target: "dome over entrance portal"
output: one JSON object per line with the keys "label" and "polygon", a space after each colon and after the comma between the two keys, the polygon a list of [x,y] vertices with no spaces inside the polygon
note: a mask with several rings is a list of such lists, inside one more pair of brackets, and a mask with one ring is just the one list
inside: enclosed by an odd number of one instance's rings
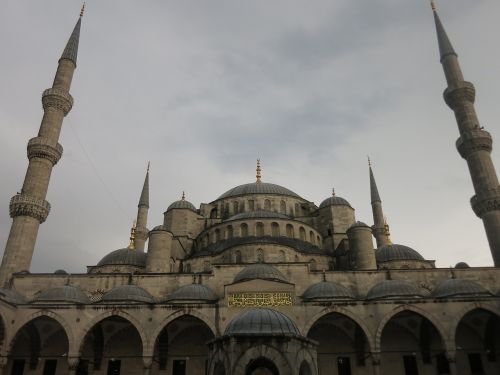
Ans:
{"label": "dome over entrance portal", "polygon": [[266,335],[300,335],[300,333],[294,322],[285,315],[275,310],[264,308],[256,308],[244,312],[230,322],[225,331],[225,335],[233,335],[250,336],[255,335],[259,336]]}

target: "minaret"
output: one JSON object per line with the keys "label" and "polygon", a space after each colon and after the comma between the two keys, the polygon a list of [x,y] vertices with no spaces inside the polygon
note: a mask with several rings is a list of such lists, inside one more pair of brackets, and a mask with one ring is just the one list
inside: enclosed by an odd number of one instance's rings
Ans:
{"label": "minaret", "polygon": [[63,148],[58,142],[64,117],[68,114],[73,105],[73,99],[69,92],[74,71],[76,67],[81,21],[84,10],[82,6],[81,13],[59,61],[57,70],[52,87],[44,91],[42,95],[42,101],[44,112],[37,138],[33,138],[28,142],[27,151],[29,163],[21,191],[10,200],[10,215],[13,220],[0,268],[0,285],[4,284],[13,273],[25,270],[29,270],[39,227],[46,219],[50,210],[50,204],[45,200],[48,188],[52,168],[62,156]]}
{"label": "minaret", "polygon": [[370,182],[371,201],[373,217],[374,224],[372,227],[372,232],[376,240],[377,248],[388,244],[388,240],[386,234],[384,218],[382,204],[376,183],[374,176],[370,159],[368,159]]}
{"label": "minaret", "polygon": [[261,172],[260,159],[257,159],[256,176],[256,183],[261,183]]}
{"label": "minaret", "polygon": [[431,4],[434,15],[441,61],[448,86],[444,92],[444,98],[447,105],[454,111],[460,134],[456,144],[459,153],[467,162],[475,193],[471,200],[472,208],[477,216],[483,220],[495,267],[500,267],[500,187],[494,166],[490,154],[492,150],[492,136],[480,126],[474,106],[475,96],[475,89],[472,83],[465,81],[458,60],[457,55],[449,39],[436,10],[435,4],[432,0]]}
{"label": "minaret", "polygon": [[147,220],[148,216],[149,204],[149,170],[150,166],[148,162],[147,172],[139,201],[137,214],[135,235],[134,242],[134,249],[144,252],[145,244],[148,237]]}

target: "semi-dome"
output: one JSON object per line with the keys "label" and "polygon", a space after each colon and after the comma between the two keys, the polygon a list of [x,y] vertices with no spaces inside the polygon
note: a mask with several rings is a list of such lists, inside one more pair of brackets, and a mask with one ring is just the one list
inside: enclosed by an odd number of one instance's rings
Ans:
{"label": "semi-dome", "polygon": [[319,207],[321,209],[330,206],[335,206],[342,205],[351,207],[350,203],[345,199],[341,197],[337,196],[331,196],[322,201]]}
{"label": "semi-dome", "polygon": [[254,218],[267,218],[286,219],[290,219],[287,215],[275,212],[258,210],[259,211],[252,211],[240,213],[233,216],[228,219],[229,220],[253,219]]}
{"label": "semi-dome", "polygon": [[371,288],[366,297],[366,299],[370,300],[390,298],[413,298],[417,297],[420,298],[426,296],[426,293],[420,290],[415,286],[407,281],[399,280],[386,280]]}
{"label": "semi-dome", "polygon": [[356,221],[354,224],[349,227],[349,229],[354,228],[371,228],[365,223],[360,221]]}
{"label": "semi-dome", "polygon": [[432,294],[435,298],[460,297],[467,297],[488,296],[492,294],[483,287],[475,282],[469,280],[461,279],[447,279],[439,284],[435,289]]}
{"label": "semi-dome", "polygon": [[85,304],[90,303],[89,299],[81,289],[77,287],[68,285],[58,286],[43,291],[33,298],[33,302],[64,302]]}
{"label": "semi-dome", "polygon": [[122,285],[114,288],[109,291],[103,295],[102,300],[104,302],[137,302],[154,303],[154,298],[147,291],[142,288],[135,285]]}
{"label": "semi-dome", "polygon": [[123,248],[114,251],[108,254],[104,257],[98,262],[97,266],[116,265],[127,265],[141,267],[145,267],[146,261],[146,253],[132,249],[127,248]]}
{"label": "semi-dome", "polygon": [[196,212],[196,208],[195,207],[192,203],[184,199],[183,199],[176,201],[169,205],[166,211],[168,212],[169,211],[173,209],[188,209],[192,211]]}
{"label": "semi-dome", "polygon": [[301,197],[292,191],[282,186],[270,183],[259,182],[255,182],[237,186],[227,191],[223,194],[217,198],[217,200],[229,198],[238,196],[255,194],[278,195],[288,196],[301,199]]}
{"label": "semi-dome", "polygon": [[225,330],[225,335],[244,336],[257,336],[270,335],[275,336],[296,335],[300,335],[300,333],[294,322],[285,315],[275,310],[264,308],[254,308],[246,311],[232,320]]}
{"label": "semi-dome", "polygon": [[54,271],[54,274],[59,275],[68,275],[68,272],[62,269],[57,269],[59,270]]}
{"label": "semi-dome", "polygon": [[26,298],[15,290],[3,288],[0,288],[0,299],[13,304],[19,304],[26,303]]}
{"label": "semi-dome", "polygon": [[354,299],[355,297],[353,293],[348,289],[342,285],[337,283],[324,281],[324,282],[317,283],[310,286],[302,295],[302,299],[307,300],[339,299]]}
{"label": "semi-dome", "polygon": [[463,269],[470,268],[470,267],[467,263],[463,262],[458,262],[455,266],[455,268],[459,269]]}
{"label": "semi-dome", "polygon": [[263,263],[257,263],[248,266],[242,270],[236,275],[234,279],[234,283],[251,280],[258,279],[269,280],[274,281],[285,282],[289,282],[286,278],[280,271],[273,267],[267,264]]}
{"label": "semi-dome", "polygon": [[377,262],[384,262],[398,260],[415,260],[424,261],[425,259],[415,250],[405,245],[393,244],[388,245],[384,245],[380,247],[375,250],[375,254]]}
{"label": "semi-dome", "polygon": [[218,300],[218,298],[214,291],[207,287],[203,285],[199,284],[189,284],[181,287],[175,291],[168,297],[167,301],[214,301]]}

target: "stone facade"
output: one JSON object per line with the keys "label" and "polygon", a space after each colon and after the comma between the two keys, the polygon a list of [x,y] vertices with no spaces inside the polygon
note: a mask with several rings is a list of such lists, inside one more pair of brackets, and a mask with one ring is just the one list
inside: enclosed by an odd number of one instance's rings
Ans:
{"label": "stone facade", "polygon": [[[112,251],[86,273],[68,275],[63,269],[50,274],[30,274],[29,268],[39,226],[47,217],[51,206],[45,200],[51,170],[62,155],[62,147],[57,143],[63,120],[74,104],[69,89],[77,57],[80,17],[61,58],[53,87],[43,94],[44,117],[39,135],[28,143],[29,168],[22,191],[11,200],[12,226],[0,271],[3,286],[0,290],[0,374],[71,374],[271,375],[487,374],[500,374],[500,269],[495,267],[471,268],[461,262],[453,269],[440,269],[413,249],[391,242],[373,172],[369,169],[374,226],[356,221],[355,212],[347,200],[333,194],[318,205],[281,186],[263,182],[259,163],[256,182],[237,186],[197,208],[183,197],[167,207],[162,223],[148,231],[149,189],[149,167],[138,206],[137,222],[132,231],[129,247]],[[496,267],[498,255],[498,180],[490,158],[491,136],[478,128],[473,107],[474,88],[463,81],[454,52],[439,19],[435,13],[443,65],[449,86],[444,98],[457,114],[461,136],[456,147],[469,164],[477,193],[472,202],[476,214],[484,220]]]}

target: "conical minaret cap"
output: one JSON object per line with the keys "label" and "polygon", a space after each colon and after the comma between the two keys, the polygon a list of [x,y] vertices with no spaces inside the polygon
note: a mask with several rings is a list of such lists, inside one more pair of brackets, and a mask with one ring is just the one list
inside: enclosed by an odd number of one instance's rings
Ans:
{"label": "conical minaret cap", "polygon": [[430,2],[432,7],[434,16],[437,35],[439,47],[440,55],[440,59],[442,62],[444,58],[450,55],[458,56],[457,55],[453,47],[441,21],[437,12],[437,9],[434,2]]}
{"label": "conical minaret cap", "polygon": [[371,163],[370,159],[368,159],[369,167],[370,182],[371,202],[381,202],[380,196],[378,190],[373,172],[372,170]]}
{"label": "conical minaret cap", "polygon": [[83,13],[80,13],[80,16],[67,43],[65,48],[61,56],[61,59],[66,59],[72,61],[76,65],[77,61],[78,49],[80,33],[81,23]]}
{"label": "conical minaret cap", "polygon": [[141,207],[145,207],[149,208],[149,162],[146,175],[144,183],[139,202],[138,206]]}

